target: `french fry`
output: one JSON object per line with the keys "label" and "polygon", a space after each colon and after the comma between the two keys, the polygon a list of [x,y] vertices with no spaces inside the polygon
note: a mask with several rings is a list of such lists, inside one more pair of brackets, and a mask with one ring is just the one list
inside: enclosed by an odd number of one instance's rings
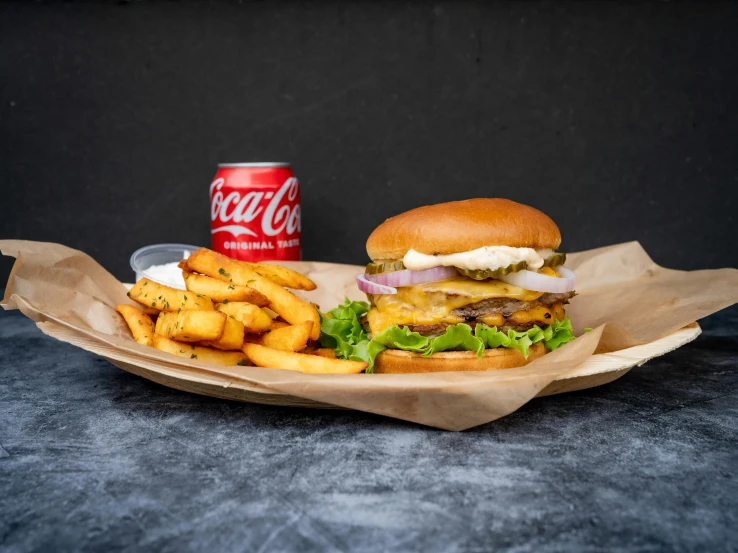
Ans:
{"label": "french fry", "polygon": [[201,345],[208,346],[223,350],[241,350],[244,342],[244,325],[239,321],[231,317],[226,317],[225,325],[222,336],[217,340],[201,342]]}
{"label": "french fry", "polygon": [[304,290],[315,290],[315,282],[300,273],[278,265],[237,261],[204,248],[179,263],[187,287],[186,291],[174,289],[145,278],[136,283],[129,293],[130,297],[145,308],[121,304],[117,308],[126,321],[136,341],[184,358],[197,359],[222,365],[249,365],[251,355],[256,365],[312,373],[352,374],[363,371],[368,363],[336,359],[334,352],[328,348],[317,349],[320,332],[320,317],[317,306],[301,299],[282,287]]}
{"label": "french fry", "polygon": [[359,373],[367,367],[369,363],[337,359],[331,359],[315,355],[291,352],[274,349],[257,344],[245,343],[242,350],[255,366],[298,371],[303,373],[320,374],[354,374]]}
{"label": "french fry", "polygon": [[299,324],[269,330],[259,337],[258,343],[267,347],[286,351],[299,352],[305,349],[309,340],[312,328],[312,321],[307,321]]}
{"label": "french fry", "polygon": [[[272,320],[268,328],[265,332],[270,332],[274,330],[292,326],[287,323],[283,321]],[[245,343],[261,343],[260,339],[262,335],[247,332],[244,339]],[[262,308],[263,311],[268,311],[266,308]]]}
{"label": "french fry", "polygon": [[263,294],[249,287],[225,282],[206,275],[202,275],[183,270],[183,275],[187,290],[210,297],[213,301],[222,302],[223,300],[247,302],[262,307],[268,305],[269,301]]}
{"label": "french fry", "polygon": [[211,272],[206,272],[196,267],[203,264],[202,256],[207,256],[216,260],[217,268],[225,271],[218,273],[222,275],[227,271],[223,261],[228,260],[230,268],[237,265],[253,274],[266,278],[278,285],[290,288],[309,291],[317,288],[316,284],[306,276],[291,269],[276,265],[261,263],[253,263],[232,259],[205,248],[195,251],[188,259],[181,261],[178,267],[188,270],[212,276]]}
{"label": "french fry", "polygon": [[211,300],[206,296],[188,291],[178,290],[155,282],[147,278],[141,278],[131,289],[128,296],[135,301],[147,307],[155,308],[159,310],[169,312],[188,309],[189,310],[213,310],[213,305]]}
{"label": "french fry", "polygon": [[175,355],[186,358],[199,360],[225,366],[241,365],[245,366],[249,364],[247,358],[242,352],[228,351],[224,351],[175,341],[154,333],[153,338],[153,346],[157,349]]}
{"label": "french fry", "polygon": [[270,308],[284,319],[291,324],[298,324],[305,321],[313,321],[311,338],[317,340],[320,335],[320,321],[318,311],[310,304],[300,299],[274,282],[263,276],[244,263],[238,262],[215,252],[203,248],[191,254],[187,261],[188,268],[193,271],[217,278],[226,282],[244,285],[256,289],[270,300]]}
{"label": "french fry", "polygon": [[243,302],[222,302],[215,305],[217,311],[234,318],[242,323],[246,332],[259,334],[265,331],[270,327],[272,320],[262,309],[255,305]]}
{"label": "french fry", "polygon": [[209,340],[218,340],[223,334],[227,317],[224,313],[216,311],[184,310],[180,312],[170,312],[159,314],[155,328],[156,334],[175,340],[187,342],[195,342]]}
{"label": "french fry", "polygon": [[281,266],[261,263],[254,263],[240,262],[248,265],[261,275],[284,287],[308,291],[314,290],[318,287],[312,280],[298,272]]}
{"label": "french fry", "polygon": [[322,356],[321,357],[336,359],[337,358],[334,348],[318,348],[311,352],[312,355]]}
{"label": "french fry", "polygon": [[263,309],[272,319],[276,319],[279,315],[275,312],[267,307],[263,307]]}
{"label": "french fry", "polygon": [[154,324],[150,317],[137,307],[129,304],[121,304],[116,306],[116,310],[122,315],[132,334],[135,341],[140,344],[149,346],[153,346]]}
{"label": "french fry", "polygon": [[145,307],[143,310],[144,313],[149,316],[150,316],[155,322],[156,316],[157,318],[160,312],[158,309],[150,307]]}

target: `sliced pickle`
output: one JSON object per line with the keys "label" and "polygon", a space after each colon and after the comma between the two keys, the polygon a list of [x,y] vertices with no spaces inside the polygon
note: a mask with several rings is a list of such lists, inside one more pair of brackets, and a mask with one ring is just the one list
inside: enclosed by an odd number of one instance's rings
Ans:
{"label": "sliced pickle", "polygon": [[395,261],[389,261],[374,263],[369,263],[366,268],[366,274],[372,275],[403,270],[406,268],[401,260]]}
{"label": "sliced pickle", "polygon": [[[461,274],[475,280],[483,280],[491,278],[495,278],[527,269],[527,264],[524,260],[507,266],[494,269],[481,269],[475,270],[456,268]],[[372,275],[403,270],[407,269],[402,260],[397,260],[393,261],[386,261],[373,263],[369,263],[366,268],[366,274]],[[566,258],[566,253],[555,252],[544,260],[543,267],[549,267],[554,268],[565,264]]]}
{"label": "sliced pickle", "polygon": [[527,264],[524,260],[519,262],[514,263],[507,266],[494,269],[485,269],[473,270],[458,268],[457,269],[461,274],[475,280],[483,280],[491,278],[495,278],[527,269]]}
{"label": "sliced pickle", "polygon": [[560,266],[565,264],[566,258],[566,254],[557,252],[554,253],[544,260],[543,267],[555,267]]}

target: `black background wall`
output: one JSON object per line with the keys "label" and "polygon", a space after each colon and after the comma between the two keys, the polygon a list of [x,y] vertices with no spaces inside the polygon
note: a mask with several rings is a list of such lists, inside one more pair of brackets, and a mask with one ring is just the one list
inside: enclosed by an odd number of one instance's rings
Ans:
{"label": "black background wall", "polygon": [[[130,2],[126,3],[5,3],[0,5],[0,181],[2,188],[0,236],[62,242],[90,253],[121,278],[129,279],[128,254],[144,244],[171,241],[209,245],[208,185],[219,161],[288,160],[302,182],[304,259],[365,263],[364,241],[371,230],[386,217],[418,205],[477,196],[504,196],[541,208],[559,223],[568,251],[639,239],[658,263],[677,268],[738,266],[735,213],[738,181],[738,3],[454,2],[278,2],[208,3]],[[6,259],[1,266],[3,280],[11,266]]]}

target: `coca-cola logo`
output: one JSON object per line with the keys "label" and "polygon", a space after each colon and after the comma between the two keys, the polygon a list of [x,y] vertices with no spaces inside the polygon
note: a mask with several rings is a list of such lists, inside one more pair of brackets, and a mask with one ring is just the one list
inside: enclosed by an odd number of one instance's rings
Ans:
{"label": "coca-cola logo", "polygon": [[[299,183],[296,177],[290,177],[284,182],[276,193],[272,192],[251,191],[242,196],[238,191],[232,191],[226,195],[222,190],[225,181],[222,177],[216,179],[210,184],[211,207],[211,219],[213,223],[219,222],[224,225],[212,229],[211,233],[228,232],[237,237],[243,234],[258,237],[257,233],[246,225],[255,221],[261,214],[261,227],[262,235],[269,236],[275,236],[284,232],[289,236],[300,231],[300,205],[294,203],[299,192]],[[270,200],[265,209],[261,204],[263,199]]]}

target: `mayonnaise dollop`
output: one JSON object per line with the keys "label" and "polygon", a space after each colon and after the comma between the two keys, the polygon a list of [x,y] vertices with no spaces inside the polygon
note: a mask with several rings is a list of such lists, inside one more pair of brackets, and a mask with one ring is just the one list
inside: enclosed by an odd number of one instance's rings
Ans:
{"label": "mayonnaise dollop", "polygon": [[537,270],[543,266],[544,260],[552,254],[554,250],[546,249],[536,250],[532,248],[517,248],[505,246],[487,246],[470,251],[444,255],[431,255],[423,254],[411,249],[406,254],[402,260],[407,269],[418,271],[440,266],[452,266],[470,270],[495,269],[523,261],[527,262],[528,270]]}

